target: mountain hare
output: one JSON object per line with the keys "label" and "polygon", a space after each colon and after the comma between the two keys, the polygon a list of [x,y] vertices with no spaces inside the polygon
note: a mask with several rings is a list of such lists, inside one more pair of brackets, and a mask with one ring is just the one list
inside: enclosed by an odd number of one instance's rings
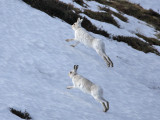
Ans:
{"label": "mountain hare", "polygon": [[74,69],[69,72],[69,76],[72,80],[73,84],[73,86],[68,86],[67,89],[76,88],[80,89],[80,90],[93,96],[93,98],[102,104],[104,108],[104,112],[105,112],[109,110],[109,102],[104,99],[103,96],[103,92],[102,88],[101,88],[87,79],[77,73],[78,65],[74,65]]}
{"label": "mountain hare", "polygon": [[72,26],[72,28],[75,32],[75,38],[71,39],[68,39],[66,40],[67,42],[75,40],[76,41],[77,41],[75,45],[70,45],[73,47],[74,47],[80,43],[78,42],[80,42],[87,46],[91,47],[104,59],[108,66],[109,67],[113,67],[113,64],[109,57],[106,55],[105,50],[105,44],[99,39],[97,39],[90,35],[85,29],[81,27],[81,22],[82,24],[83,19],[78,18],[77,22],[75,22]]}

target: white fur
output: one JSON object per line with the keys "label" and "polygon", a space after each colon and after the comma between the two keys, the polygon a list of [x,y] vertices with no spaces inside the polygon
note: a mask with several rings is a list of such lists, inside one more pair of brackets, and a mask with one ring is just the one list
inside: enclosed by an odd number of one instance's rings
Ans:
{"label": "white fur", "polygon": [[87,46],[88,46],[94,49],[105,61],[106,63],[107,61],[107,64],[110,68],[110,66],[113,67],[113,64],[109,57],[106,55],[105,50],[105,44],[99,39],[94,38],[93,36],[88,33],[85,29],[81,27],[81,22],[84,20],[79,18],[78,18],[77,22],[75,22],[72,26],[72,28],[75,32],[75,38],[71,39],[67,39],[66,41],[68,42],[73,40],[76,41],[77,41],[75,45],[70,45],[73,47],[74,47],[80,42]]}
{"label": "white fur", "polygon": [[80,90],[93,96],[93,98],[102,104],[104,108],[104,112],[106,112],[109,108],[109,102],[104,99],[103,96],[103,92],[102,88],[95,84],[89,80],[85,78],[77,73],[78,65],[74,65],[74,69],[73,70],[69,72],[69,75],[72,80],[73,86],[68,86],[67,89],[76,88],[80,89]]}

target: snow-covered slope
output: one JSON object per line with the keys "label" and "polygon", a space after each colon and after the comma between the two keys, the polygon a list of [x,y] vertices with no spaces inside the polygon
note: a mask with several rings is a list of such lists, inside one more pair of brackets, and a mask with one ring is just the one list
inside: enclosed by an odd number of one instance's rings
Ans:
{"label": "snow-covered slope", "polygon": [[[9,0],[11,1],[1,0],[0,3],[0,80],[0,120],[20,120],[20,118],[14,115],[9,110],[9,106],[23,111],[26,109],[34,120],[83,120],[131,120],[159,120],[160,116],[159,112],[160,110],[160,96],[159,92],[160,82],[160,67],[159,56],[150,53],[148,54],[133,49],[126,44],[110,40],[98,35],[91,33],[96,37],[103,39],[106,45],[106,51],[109,56],[113,60],[114,66],[113,68],[107,68],[105,63],[93,50],[82,45],[80,45],[75,48],[70,47],[68,42],[67,44],[64,39],[73,38],[74,34],[71,26],[57,18],[53,18],[38,10],[32,8],[20,0]],[[88,78],[95,83],[101,86],[104,90],[104,96],[110,103],[110,110],[106,113],[102,112],[102,106],[98,103],[90,96],[87,95],[76,89],[71,90],[67,90],[65,86],[72,85],[71,81],[68,76],[68,73],[72,68],[74,64],[79,64],[79,73]]]}

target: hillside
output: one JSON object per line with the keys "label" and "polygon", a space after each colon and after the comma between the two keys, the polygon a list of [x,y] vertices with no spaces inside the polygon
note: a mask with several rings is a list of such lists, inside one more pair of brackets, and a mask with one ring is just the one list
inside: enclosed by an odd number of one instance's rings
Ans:
{"label": "hillside", "polygon": [[81,1],[73,0],[64,0],[63,2],[58,0],[51,0],[47,1],[43,0],[30,0],[32,1],[22,0],[27,3],[33,7],[45,12],[52,17],[55,16],[61,19],[70,24],[72,24],[76,21],[78,17],[82,17],[85,21],[81,25],[86,29],[94,33],[99,34],[117,41],[126,43],[133,48],[142,51],[146,53],[151,52],[160,55],[160,52],[156,49],[157,45],[160,46],[159,36],[160,24],[160,15],[156,12],[151,9],[147,10],[143,9],[139,4],[132,4],[129,2],[123,0],[121,1],[114,0],[110,1],[102,0],[85,0],[87,1],[79,0]]}
{"label": "hillside", "polygon": [[[43,12],[34,8],[20,0],[0,0],[0,13],[1,17],[0,22],[0,77],[0,120],[22,120],[19,117],[11,113],[9,108],[13,108],[22,112],[26,110],[34,120],[89,120],[155,120],[159,120],[160,116],[159,112],[160,110],[159,94],[160,90],[160,72],[159,51],[160,53],[159,39],[156,35],[160,31],[152,25],[127,14],[121,14],[127,19],[127,23],[112,15],[118,26],[107,22],[94,19],[90,16],[84,13],[79,12],[73,19],[63,19],[58,16],[53,16],[49,13]],[[114,68],[108,68],[104,61],[91,49],[81,44],[74,48],[69,45],[72,43],[68,43],[64,40],[75,37],[70,24],[75,21],[77,16],[85,17],[84,19],[83,26],[94,36],[103,40],[106,46],[106,52],[112,60],[114,64]],[[72,84],[71,80],[68,75],[68,72],[72,69],[74,64],[78,64],[79,68],[78,72],[100,86],[104,89],[104,96],[110,103],[110,110],[106,113],[102,112],[102,106],[98,103],[90,96],[76,89],[71,90],[67,90],[66,87]],[[137,38],[138,43],[142,43],[142,45],[139,49],[135,48],[131,45],[125,42],[126,38]],[[83,1],[88,5],[88,9],[95,12],[100,10],[95,6],[103,4],[93,1]],[[135,34],[139,33],[147,38],[154,38],[157,44],[152,44],[137,35]],[[75,8],[82,10],[85,8],[75,2],[69,0],[65,0],[66,4],[72,3]],[[118,14],[120,12],[115,8],[109,6],[110,10]],[[145,44],[147,48],[148,46],[150,51],[145,52],[142,47]],[[117,41],[118,36],[125,37],[122,42]],[[87,28],[88,25],[92,25]]]}

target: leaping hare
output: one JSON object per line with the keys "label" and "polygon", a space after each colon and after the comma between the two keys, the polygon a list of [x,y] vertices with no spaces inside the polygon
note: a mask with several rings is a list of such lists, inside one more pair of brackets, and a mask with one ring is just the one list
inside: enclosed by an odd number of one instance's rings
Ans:
{"label": "leaping hare", "polygon": [[110,58],[106,55],[105,50],[105,44],[99,39],[95,38],[88,33],[85,29],[81,27],[81,22],[82,24],[83,19],[78,18],[77,22],[75,22],[72,26],[72,28],[75,32],[75,38],[71,39],[68,39],[65,41],[70,42],[68,41],[73,41],[73,40],[77,42],[75,43],[77,44],[73,45],[70,46],[74,47],[80,43],[78,42],[80,42],[87,46],[91,47],[104,59],[108,66],[109,67],[113,67],[113,63]]}
{"label": "leaping hare", "polygon": [[104,99],[103,96],[103,92],[102,88],[93,83],[89,80],[85,78],[77,73],[78,65],[74,65],[74,69],[69,72],[69,76],[72,80],[73,84],[73,86],[68,86],[67,89],[76,88],[80,89],[80,90],[93,96],[93,98],[102,104],[104,108],[104,112],[107,112],[109,109],[109,102]]}

